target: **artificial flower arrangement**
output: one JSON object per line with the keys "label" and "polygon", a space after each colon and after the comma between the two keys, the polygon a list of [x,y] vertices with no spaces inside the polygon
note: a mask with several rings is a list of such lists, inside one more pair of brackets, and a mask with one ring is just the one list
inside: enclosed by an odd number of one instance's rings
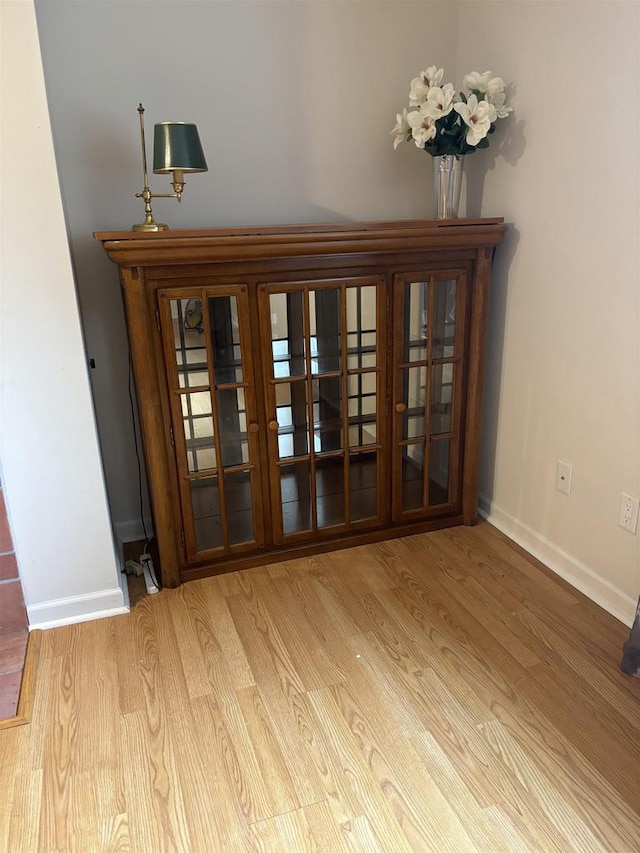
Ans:
{"label": "artificial flower arrangement", "polygon": [[464,78],[464,85],[469,91],[468,96],[461,92],[456,99],[453,83],[441,84],[445,69],[432,66],[410,82],[409,106],[417,108],[408,112],[406,108],[397,115],[397,122],[391,133],[394,137],[394,150],[403,141],[413,140],[417,146],[433,156],[450,155],[465,155],[489,146],[488,136],[494,132],[496,120],[507,117],[512,110],[506,103],[505,87],[502,78],[492,76],[492,71],[468,73]]}

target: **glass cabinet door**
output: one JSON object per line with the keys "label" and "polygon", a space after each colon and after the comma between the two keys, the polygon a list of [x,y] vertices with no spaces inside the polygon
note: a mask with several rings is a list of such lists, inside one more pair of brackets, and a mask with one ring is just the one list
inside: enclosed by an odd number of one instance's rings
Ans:
{"label": "glass cabinet door", "polygon": [[367,277],[263,285],[259,286],[268,425],[270,477],[275,541],[331,534],[339,530],[375,525],[384,513],[383,483],[384,405],[385,290],[382,277]]}
{"label": "glass cabinet door", "polygon": [[163,343],[167,365],[172,424],[170,440],[174,443],[181,498],[184,544],[188,560],[211,551],[225,554],[251,549],[263,543],[263,523],[258,507],[260,488],[258,465],[258,427],[248,319],[247,291],[243,285],[199,289],[164,290],[158,294]]}
{"label": "glass cabinet door", "polygon": [[466,295],[466,277],[464,271],[450,271],[445,273],[396,275],[394,283],[395,323],[394,358],[395,362],[393,418],[394,422],[393,507],[394,519],[440,514],[454,509],[459,501],[459,482],[462,412],[462,382]]}

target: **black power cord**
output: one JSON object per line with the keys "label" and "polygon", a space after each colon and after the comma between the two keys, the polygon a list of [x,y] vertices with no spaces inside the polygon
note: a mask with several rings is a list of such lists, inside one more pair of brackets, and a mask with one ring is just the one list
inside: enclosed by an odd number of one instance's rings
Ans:
{"label": "black power cord", "polygon": [[[135,407],[133,398],[132,381],[133,368],[131,354],[129,349],[128,391],[130,404],[135,453],[137,462],[140,517],[145,538],[145,542],[143,554],[147,553],[150,540],[145,522],[144,515],[142,484],[142,468],[137,435],[135,411]],[[162,586],[158,583],[154,570],[147,563],[146,567],[148,571],[151,581],[159,592]]]}

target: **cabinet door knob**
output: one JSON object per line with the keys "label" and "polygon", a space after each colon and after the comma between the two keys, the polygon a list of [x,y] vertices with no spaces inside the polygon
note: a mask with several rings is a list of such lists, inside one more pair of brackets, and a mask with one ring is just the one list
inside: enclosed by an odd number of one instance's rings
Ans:
{"label": "cabinet door knob", "polygon": [[279,424],[277,420],[274,420],[270,421],[268,426],[271,431],[276,432],[279,428]]}
{"label": "cabinet door knob", "polygon": [[259,426],[258,423],[253,422],[249,424],[248,428],[250,433],[255,433],[259,430]]}
{"label": "cabinet door knob", "polygon": [[402,413],[407,409],[406,404],[400,402],[395,405],[395,409],[397,413]]}

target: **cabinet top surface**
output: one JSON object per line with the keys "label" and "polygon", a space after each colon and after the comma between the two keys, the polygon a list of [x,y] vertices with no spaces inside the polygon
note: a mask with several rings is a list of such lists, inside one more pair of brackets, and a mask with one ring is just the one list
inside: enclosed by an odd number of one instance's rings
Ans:
{"label": "cabinet top surface", "polygon": [[158,232],[139,232],[130,230],[94,232],[93,236],[102,242],[110,240],[155,240],[185,238],[196,238],[205,239],[209,237],[230,236],[272,236],[276,237],[285,234],[324,234],[334,232],[358,233],[363,232],[429,228],[431,229],[468,228],[474,226],[501,225],[504,221],[503,217],[467,219],[462,218],[431,220],[342,221],[338,222],[247,226],[228,228],[200,229],[170,229]]}
{"label": "cabinet top surface", "polygon": [[436,248],[459,246],[468,248],[494,246],[501,242],[507,228],[502,217],[476,219],[365,221],[189,230],[170,230],[149,233],[129,231],[94,232],[94,238],[101,242],[110,259],[121,265],[139,265],[163,263],[184,263],[194,259],[204,261],[208,256],[215,257],[241,250],[243,254],[267,255],[318,254],[329,251],[336,253],[389,251],[405,249]]}

